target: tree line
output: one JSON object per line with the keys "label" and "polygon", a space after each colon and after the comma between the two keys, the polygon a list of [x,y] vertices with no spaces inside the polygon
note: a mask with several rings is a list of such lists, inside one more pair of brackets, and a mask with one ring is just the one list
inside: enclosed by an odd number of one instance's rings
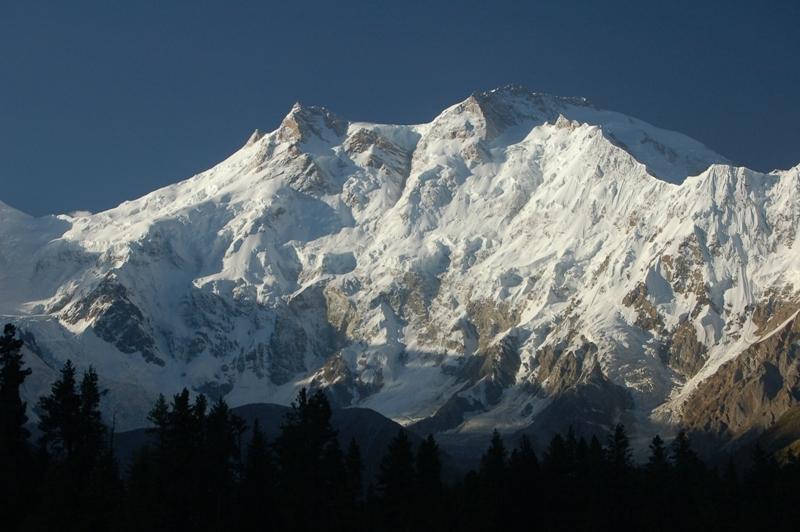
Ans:
{"label": "tree line", "polygon": [[46,531],[329,531],[654,530],[733,530],[782,529],[799,523],[800,462],[794,460],[780,467],[770,456],[756,448],[750,469],[738,472],[732,463],[721,469],[708,467],[693,450],[687,433],[681,432],[668,446],[658,435],[651,441],[648,462],[639,465],[633,461],[630,441],[622,425],[615,426],[604,443],[597,437],[577,437],[573,431],[554,437],[539,455],[526,435],[510,450],[496,430],[476,469],[457,479],[442,480],[442,453],[432,435],[415,445],[403,428],[390,442],[375,478],[365,478],[359,443],[352,441],[342,449],[331,421],[331,408],[324,392],[300,390],[274,441],[268,441],[256,419],[250,427],[220,399],[210,403],[203,394],[192,397],[186,389],[169,399],[161,395],[150,412],[149,443],[137,451],[130,465],[122,472],[114,455],[114,429],[106,425],[100,413],[101,394],[97,372],[90,368],[81,374],[67,361],[48,394],[37,402],[36,438],[30,433],[27,407],[19,391],[30,371],[25,368],[15,328],[7,324],[0,340],[0,530]]}

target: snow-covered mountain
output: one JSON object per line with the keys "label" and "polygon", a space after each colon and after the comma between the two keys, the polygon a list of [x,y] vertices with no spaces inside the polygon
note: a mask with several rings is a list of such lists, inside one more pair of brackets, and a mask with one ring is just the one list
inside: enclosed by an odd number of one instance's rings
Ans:
{"label": "snow-covered mountain", "polygon": [[273,133],[255,132],[242,148],[210,170],[102,213],[32,218],[0,203],[0,313],[24,330],[35,372],[27,387],[31,397],[39,393],[65,358],[96,367],[110,387],[109,397],[120,427],[140,426],[154,395],[188,386],[196,391],[225,396],[231,403],[288,402],[300,385],[327,387],[338,404],[369,407],[405,424],[459,438],[492,430],[561,429],[570,424],[591,431],[621,419],[640,436],[678,423],[731,438],[765,426],[800,400],[798,353],[800,333],[800,167],[765,174],[738,167],[694,140],[614,112],[597,109],[584,100],[537,94],[517,86],[472,95],[423,125],[383,125],[345,121],[324,108],[295,105]]}

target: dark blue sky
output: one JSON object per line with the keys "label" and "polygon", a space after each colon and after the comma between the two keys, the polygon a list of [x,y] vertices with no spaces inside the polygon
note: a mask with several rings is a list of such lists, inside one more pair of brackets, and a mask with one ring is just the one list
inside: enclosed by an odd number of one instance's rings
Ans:
{"label": "dark blue sky", "polygon": [[107,208],[203,170],[238,148],[254,128],[273,130],[294,101],[324,105],[348,119],[408,123],[427,121],[445,107],[476,91],[514,82],[554,94],[586,96],[599,106],[627,113],[694,137],[737,162],[763,171],[800,163],[800,1],[782,1],[527,1],[266,2],[210,1],[20,1],[0,0],[0,200],[33,214]]}

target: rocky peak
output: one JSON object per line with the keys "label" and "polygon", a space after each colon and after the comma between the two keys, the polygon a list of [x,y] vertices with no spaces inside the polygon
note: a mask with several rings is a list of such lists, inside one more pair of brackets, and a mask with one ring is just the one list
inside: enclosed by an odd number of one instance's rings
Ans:
{"label": "rocky peak", "polygon": [[577,129],[581,125],[578,121],[574,120],[570,120],[560,113],[559,114],[553,126],[558,129],[567,129],[571,131]]}
{"label": "rocky peak", "polygon": [[556,111],[570,106],[583,107],[592,107],[591,103],[584,97],[562,97],[534,91],[520,85],[512,84],[486,91],[474,93],[471,97],[483,105],[490,106],[500,106],[514,109],[524,115],[529,114],[531,108],[535,108],[544,113],[552,115]]}
{"label": "rocky peak", "polygon": [[502,136],[519,125],[523,134],[538,125],[557,120],[560,115],[571,116],[571,110],[578,108],[592,108],[585,98],[560,97],[536,92],[518,85],[508,85],[496,89],[474,93],[462,102],[448,109],[434,120],[432,131],[437,138],[466,138],[475,137],[479,140],[492,141]]}
{"label": "rocky peak", "polygon": [[325,108],[317,106],[305,106],[297,101],[281,123],[279,128],[281,140],[295,142],[306,142],[317,139],[329,142],[337,142],[347,131],[347,122]]}
{"label": "rocky peak", "polygon": [[259,140],[265,136],[265,134],[258,129],[255,129],[246,142],[244,146],[247,147],[252,145],[259,141]]}
{"label": "rocky peak", "polygon": [[496,89],[475,94],[471,97],[481,108],[488,121],[498,129],[505,127],[524,124],[530,126],[542,122],[555,120],[571,107],[589,107],[590,105],[585,98],[577,98],[559,97],[542,93],[538,93],[517,85],[510,85]]}

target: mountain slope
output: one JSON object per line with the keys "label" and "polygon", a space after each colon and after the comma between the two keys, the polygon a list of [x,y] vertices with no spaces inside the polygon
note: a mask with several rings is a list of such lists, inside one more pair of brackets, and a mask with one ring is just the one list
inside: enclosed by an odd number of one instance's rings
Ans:
{"label": "mountain slope", "polygon": [[[364,405],[403,423],[463,438],[492,428],[558,430],[565,422],[582,423],[586,431],[601,430],[619,418],[647,433],[661,424],[681,422],[685,403],[722,367],[769,333],[760,323],[774,319],[797,300],[800,277],[797,230],[800,219],[800,170],[764,174],[736,167],[691,139],[591,105],[584,100],[535,94],[517,86],[476,94],[423,125],[379,125],[345,121],[324,108],[295,105],[275,132],[254,134],[240,150],[206,172],[101,213],[33,219],[4,207],[0,247],[2,312],[13,317],[35,342],[35,355],[52,367],[68,357],[94,366],[111,381],[110,402],[127,413],[124,421],[134,427],[145,412],[129,402],[187,386],[240,404],[265,401],[288,403],[300,385],[325,386],[340,405]],[[24,254],[14,250],[14,239],[24,241]]]}

